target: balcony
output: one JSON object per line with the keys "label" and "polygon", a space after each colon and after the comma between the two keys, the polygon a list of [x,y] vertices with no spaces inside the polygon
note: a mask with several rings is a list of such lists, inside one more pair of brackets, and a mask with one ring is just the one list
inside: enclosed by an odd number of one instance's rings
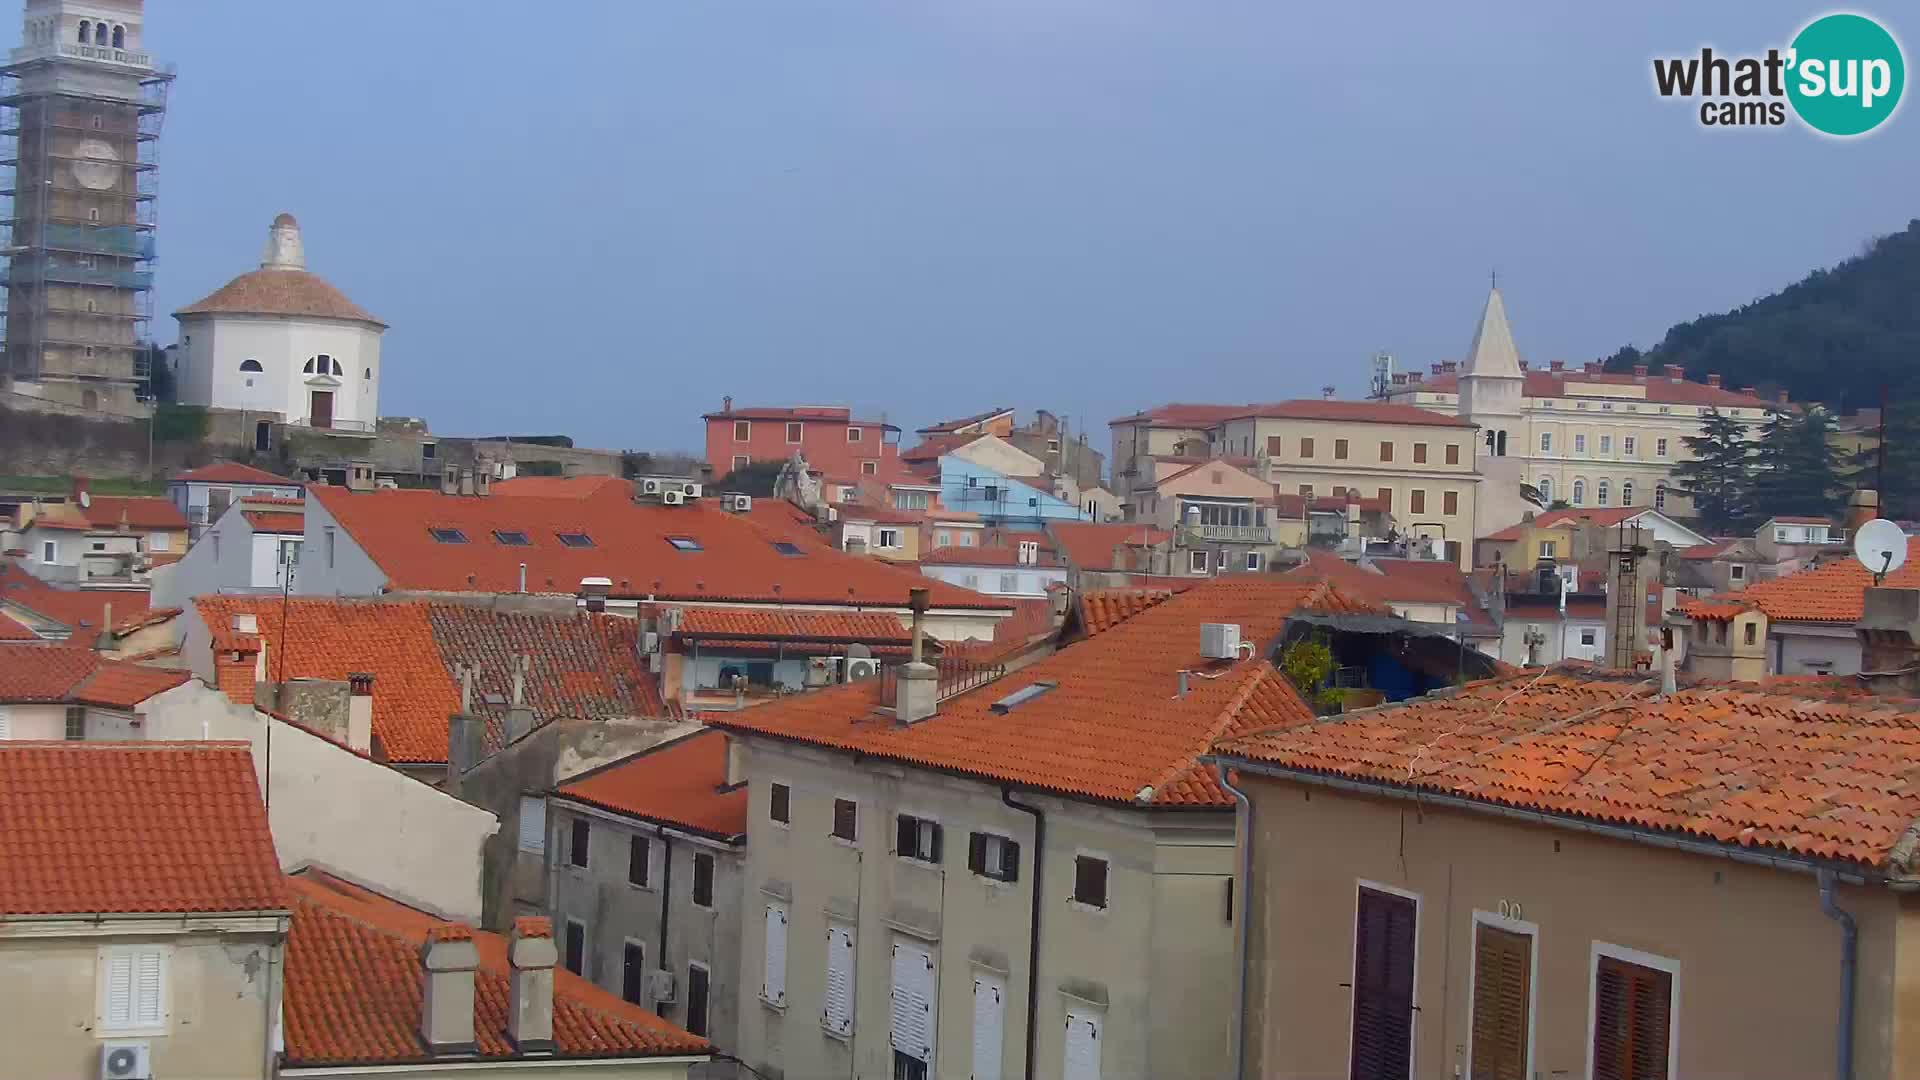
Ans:
{"label": "balcony", "polygon": [[43,42],[14,48],[10,54],[10,61],[15,64],[36,60],[57,58],[90,60],[115,64],[137,69],[150,70],[152,66],[150,55],[142,52],[69,42]]}
{"label": "balcony", "polygon": [[1263,525],[1224,525],[1195,523],[1179,525],[1178,534],[1180,544],[1184,546],[1205,543],[1218,543],[1268,545],[1273,542],[1271,528]]}

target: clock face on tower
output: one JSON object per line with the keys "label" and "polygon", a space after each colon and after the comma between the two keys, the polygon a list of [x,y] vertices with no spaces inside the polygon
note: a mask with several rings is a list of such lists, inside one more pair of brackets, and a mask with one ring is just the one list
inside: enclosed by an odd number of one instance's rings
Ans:
{"label": "clock face on tower", "polygon": [[75,146],[72,171],[79,184],[88,189],[101,190],[113,187],[118,171],[118,155],[110,145],[97,139],[86,139]]}

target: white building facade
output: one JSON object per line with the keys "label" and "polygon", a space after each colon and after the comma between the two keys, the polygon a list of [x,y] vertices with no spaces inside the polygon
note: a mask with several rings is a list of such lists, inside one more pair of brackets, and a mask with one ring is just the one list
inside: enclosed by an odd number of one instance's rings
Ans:
{"label": "white building facade", "polygon": [[377,420],[382,338],[386,326],[326,281],[307,271],[300,228],[292,215],[283,213],[274,219],[261,268],[239,276],[205,298],[174,313],[181,331],[177,379],[179,399],[184,403],[278,415],[288,423],[324,429],[372,431]]}

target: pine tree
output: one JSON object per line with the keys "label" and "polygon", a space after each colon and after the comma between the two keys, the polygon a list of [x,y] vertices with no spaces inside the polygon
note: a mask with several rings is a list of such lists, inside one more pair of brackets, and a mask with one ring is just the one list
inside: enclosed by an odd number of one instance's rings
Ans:
{"label": "pine tree", "polygon": [[1693,457],[1677,465],[1673,472],[1682,491],[1690,497],[1695,511],[1709,532],[1729,535],[1747,524],[1751,510],[1753,451],[1741,422],[1714,409],[1703,420],[1700,434],[1683,438]]}
{"label": "pine tree", "polygon": [[1799,413],[1783,410],[1775,412],[1764,430],[1753,457],[1752,508],[1756,517],[1791,516],[1833,517],[1843,510],[1847,488],[1844,459],[1832,441],[1836,426],[1833,417],[1817,404]]}
{"label": "pine tree", "polygon": [[1863,488],[1879,486],[1880,516],[1905,520],[1920,516],[1920,397],[1891,403],[1886,418],[1886,450],[1884,471],[1879,466],[1878,455],[1870,439],[1865,448],[1851,459],[1855,472],[1855,483]]}

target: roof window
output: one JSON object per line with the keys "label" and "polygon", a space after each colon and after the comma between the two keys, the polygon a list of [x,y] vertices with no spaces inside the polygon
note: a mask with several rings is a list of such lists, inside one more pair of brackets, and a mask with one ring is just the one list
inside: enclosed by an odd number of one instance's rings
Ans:
{"label": "roof window", "polygon": [[687,552],[696,552],[704,550],[699,541],[693,538],[684,536],[669,536],[666,541],[677,550]]}
{"label": "roof window", "polygon": [[530,540],[528,535],[525,531],[503,530],[494,530],[493,536],[498,543],[505,546],[530,546]]}
{"label": "roof window", "polygon": [[452,544],[464,544],[468,542],[467,538],[463,531],[457,528],[430,527],[429,532],[432,538],[439,543]]}
{"label": "roof window", "polygon": [[773,540],[773,546],[778,553],[787,556],[797,556],[803,553],[802,549],[796,544],[789,540]]}
{"label": "roof window", "polygon": [[1041,681],[1028,686],[992,703],[989,708],[990,712],[999,715],[1004,715],[1021,705],[1057,688],[1057,683],[1049,681]]}
{"label": "roof window", "polygon": [[562,545],[571,548],[588,548],[593,546],[593,542],[588,534],[581,532],[560,532],[555,535]]}

